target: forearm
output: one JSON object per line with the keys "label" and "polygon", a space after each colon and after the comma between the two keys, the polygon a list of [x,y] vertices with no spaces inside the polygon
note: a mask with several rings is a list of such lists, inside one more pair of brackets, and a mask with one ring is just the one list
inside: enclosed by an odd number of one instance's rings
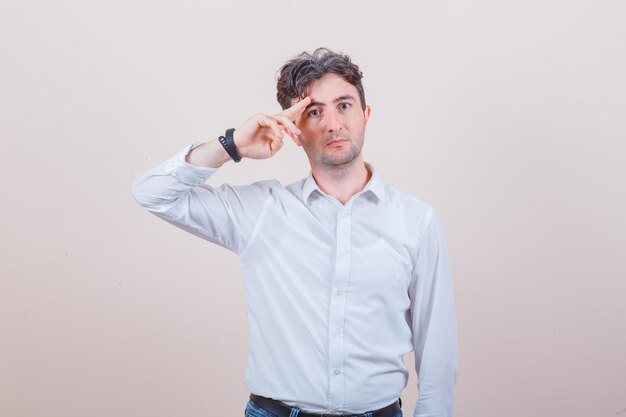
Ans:
{"label": "forearm", "polygon": [[458,360],[458,356],[456,350],[456,341],[450,341],[439,346],[437,352],[431,347],[421,359],[421,365],[418,376],[418,386],[419,398],[415,410],[414,417],[452,417],[454,405],[454,387],[456,379]]}
{"label": "forearm", "polygon": [[231,160],[231,158],[218,140],[214,139],[205,143],[188,153],[185,159],[187,163],[200,167],[213,168],[219,168],[225,163]]}
{"label": "forearm", "polygon": [[432,309],[428,320],[422,320],[420,327],[429,329],[423,335],[426,340],[416,345],[416,362],[420,365],[415,369],[418,373],[418,383],[419,399],[415,411],[415,417],[453,417],[454,392],[458,363],[458,347],[456,315],[451,287],[447,283],[434,289],[435,299],[431,301]]}

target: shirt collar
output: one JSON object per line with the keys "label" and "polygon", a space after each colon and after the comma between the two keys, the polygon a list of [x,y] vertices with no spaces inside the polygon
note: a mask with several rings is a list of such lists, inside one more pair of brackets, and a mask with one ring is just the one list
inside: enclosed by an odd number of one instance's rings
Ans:
{"label": "shirt collar", "polygon": [[[364,188],[360,193],[371,193],[381,201],[385,201],[386,184],[371,164],[365,162],[366,166],[372,174],[370,179]],[[325,194],[318,186],[313,176],[311,170],[306,178],[305,178],[302,189],[302,199],[308,204],[311,194],[316,191],[323,195]]]}

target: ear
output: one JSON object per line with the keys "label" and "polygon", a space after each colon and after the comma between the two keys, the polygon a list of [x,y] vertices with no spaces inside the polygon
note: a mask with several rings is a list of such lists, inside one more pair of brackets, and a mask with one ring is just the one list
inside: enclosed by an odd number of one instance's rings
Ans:
{"label": "ear", "polygon": [[366,105],[366,107],[364,110],[364,115],[365,119],[364,124],[366,126],[368,122],[371,115],[371,107],[370,105]]}

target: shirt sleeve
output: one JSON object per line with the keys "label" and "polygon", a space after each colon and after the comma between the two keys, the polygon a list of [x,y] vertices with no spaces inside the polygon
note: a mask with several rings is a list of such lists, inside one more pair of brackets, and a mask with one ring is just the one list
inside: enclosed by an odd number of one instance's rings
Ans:
{"label": "shirt sleeve", "polygon": [[414,417],[451,417],[453,413],[453,389],[456,379],[458,360],[457,326],[449,258],[443,227],[437,213],[432,209],[426,220],[426,225],[418,251],[417,259],[410,287],[413,340],[419,395]]}
{"label": "shirt sleeve", "polygon": [[178,227],[195,235],[224,247],[238,254],[244,249],[253,231],[259,217],[270,196],[270,181],[264,181],[242,186],[230,186],[225,184],[218,187],[214,187],[204,184],[218,169],[195,166],[186,162],[184,157],[203,142],[192,142],[179,153],[145,173],[134,182],[131,190],[136,201],[143,207],[152,213]]}

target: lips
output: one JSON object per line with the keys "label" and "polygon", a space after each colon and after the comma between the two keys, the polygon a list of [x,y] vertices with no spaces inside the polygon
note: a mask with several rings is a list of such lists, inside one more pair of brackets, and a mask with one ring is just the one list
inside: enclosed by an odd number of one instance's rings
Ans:
{"label": "lips", "polygon": [[331,146],[331,147],[335,146],[339,146],[345,142],[349,141],[348,140],[344,138],[337,138],[332,140],[327,143],[327,146]]}

